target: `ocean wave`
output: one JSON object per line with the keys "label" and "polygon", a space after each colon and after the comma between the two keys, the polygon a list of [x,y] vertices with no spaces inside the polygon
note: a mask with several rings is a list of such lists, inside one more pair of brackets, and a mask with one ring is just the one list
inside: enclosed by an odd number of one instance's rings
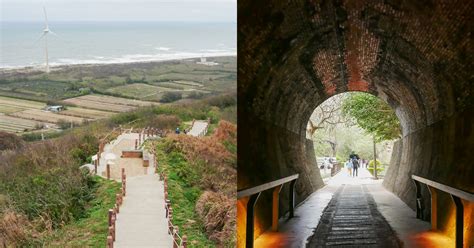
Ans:
{"label": "ocean wave", "polygon": [[[187,59],[205,57],[233,56],[237,56],[237,52],[228,50],[219,50],[217,49],[213,51],[201,52],[180,52],[169,54],[131,54],[125,55],[118,57],[113,58],[109,58],[101,56],[92,56],[93,59],[83,59],[65,58],[61,58],[51,62],[50,65],[52,67],[68,65],[93,64],[118,64],[127,63],[146,62],[165,61]],[[3,69],[17,69],[21,68],[30,67],[39,68],[44,67],[44,63],[36,63],[34,64],[19,66],[1,65],[0,68]]]}
{"label": "ocean wave", "polygon": [[155,48],[156,50],[163,51],[167,51],[171,50],[171,48],[165,47],[159,47]]}

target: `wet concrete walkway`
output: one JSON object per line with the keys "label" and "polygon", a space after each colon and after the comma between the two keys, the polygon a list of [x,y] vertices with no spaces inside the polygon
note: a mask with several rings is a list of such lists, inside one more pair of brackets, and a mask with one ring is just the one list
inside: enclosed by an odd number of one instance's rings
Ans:
{"label": "wet concrete walkway", "polygon": [[[255,241],[255,247],[306,247],[321,219],[324,211],[334,196],[343,185],[348,189],[354,190],[351,187],[359,187],[361,195],[356,195],[367,201],[373,199],[372,208],[368,205],[365,211],[375,209],[380,213],[393,230],[395,235],[400,239],[404,247],[421,247],[413,238],[414,234],[425,232],[430,229],[430,223],[416,219],[416,213],[396,196],[387,190],[382,185],[382,180],[373,180],[371,174],[364,168],[360,168],[358,177],[350,177],[345,169],[328,181],[326,186],[310,195],[307,199],[298,205],[295,210],[295,217],[290,219],[286,215],[279,219],[279,232],[274,232],[268,231],[258,237]],[[355,202],[357,198],[345,198]],[[355,247],[366,247],[367,245],[362,244]]]}
{"label": "wet concrete walkway", "polygon": [[336,192],[321,216],[319,224],[313,235],[309,240],[307,247],[377,247],[396,248],[401,247],[398,239],[388,223],[377,209],[376,203],[368,191],[366,185],[342,185]]}

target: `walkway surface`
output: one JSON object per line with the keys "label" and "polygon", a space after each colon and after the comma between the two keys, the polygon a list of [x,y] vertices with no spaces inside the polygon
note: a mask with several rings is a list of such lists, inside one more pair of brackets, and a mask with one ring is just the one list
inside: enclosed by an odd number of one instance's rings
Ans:
{"label": "walkway surface", "polygon": [[117,218],[116,227],[116,240],[113,247],[164,247],[172,247],[173,242],[171,236],[167,232],[167,224],[165,216],[164,199],[164,187],[157,174],[146,175],[127,178],[127,194],[121,207]]}
{"label": "walkway surface", "polygon": [[319,224],[312,237],[310,237],[307,247],[331,247],[350,246],[377,247],[396,248],[401,247],[397,238],[390,226],[377,209],[375,202],[372,196],[368,193],[366,185],[341,185],[321,216]]}
{"label": "walkway surface", "polygon": [[116,240],[113,247],[141,248],[152,247],[172,247],[173,243],[171,235],[169,235],[167,229],[168,223],[165,216],[164,195],[164,185],[155,172],[154,158],[145,149],[143,152],[144,157],[149,157],[149,167],[143,167],[143,158],[121,158],[123,150],[135,150],[135,140],[139,138],[139,134],[126,132],[117,137],[117,139],[106,145],[104,148],[98,168],[98,175],[105,177],[106,163],[106,156],[112,154],[116,157],[112,161],[111,171],[111,178],[120,181],[121,175],[121,168],[125,168],[125,172],[127,177],[127,191],[116,220]]}
{"label": "walkway surface", "polygon": [[194,124],[191,129],[188,133],[189,135],[194,136],[198,136],[204,133],[204,130],[206,130],[208,126],[208,122],[204,120],[196,120],[194,123]]}
{"label": "walkway surface", "polygon": [[[317,239],[312,237],[317,229],[319,222],[324,221],[328,229],[325,237],[320,237],[327,241],[340,242],[337,246],[348,247],[391,247],[374,243],[370,243],[362,240],[372,237],[380,237],[379,233],[368,227],[378,226],[384,228],[389,225],[393,231],[392,238],[398,237],[404,247],[423,247],[413,238],[416,234],[425,232],[431,228],[429,223],[416,219],[416,213],[396,196],[381,186],[382,180],[373,180],[371,174],[362,167],[359,171],[359,177],[351,177],[344,169],[328,181],[326,186],[310,195],[305,201],[299,204],[295,210],[295,217],[290,219],[285,216],[279,220],[279,232],[267,231],[255,240],[255,247],[307,247],[308,241],[312,242],[309,247],[331,247],[327,245],[317,245]],[[360,237],[359,244],[344,244],[344,238],[338,239],[333,235],[342,230],[346,230],[346,235],[351,234]],[[373,217],[377,218],[360,226],[355,224],[361,220],[366,220]],[[359,228],[358,232],[352,232],[354,224]],[[352,218],[356,215],[360,216],[360,219]],[[328,216],[337,217],[331,220]],[[396,243],[392,247],[396,247]]]}

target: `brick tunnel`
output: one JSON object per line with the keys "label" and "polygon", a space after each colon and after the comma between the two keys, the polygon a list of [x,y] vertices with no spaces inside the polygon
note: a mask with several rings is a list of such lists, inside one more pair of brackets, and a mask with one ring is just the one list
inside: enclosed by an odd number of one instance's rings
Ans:
{"label": "brick tunnel", "polygon": [[[316,162],[312,140],[305,139],[306,126],[312,113],[317,106],[333,95],[350,91],[362,91],[378,96],[394,108],[402,127],[402,138],[396,142],[389,169],[383,183],[384,187],[395,194],[411,208],[415,210],[416,192],[411,178],[413,174],[469,192],[474,192],[474,100],[472,32],[474,2],[466,0],[448,1],[419,1],[397,0],[376,1],[364,0],[352,1],[335,0],[331,1],[238,1],[238,8],[238,127],[238,188],[243,189],[297,173],[301,175],[296,184],[296,204],[324,186]],[[256,208],[257,224],[256,237],[271,225],[271,194],[262,194]],[[448,194],[440,194],[439,226],[448,225],[449,213],[454,206]],[[424,186],[421,191],[424,201],[423,219],[430,220],[430,193]],[[287,211],[288,192],[283,189],[280,198],[280,216]],[[474,221],[471,215],[471,221],[465,224],[469,234],[474,233]],[[239,233],[242,228],[242,218],[238,216]],[[474,237],[468,237],[468,242],[474,242]]]}

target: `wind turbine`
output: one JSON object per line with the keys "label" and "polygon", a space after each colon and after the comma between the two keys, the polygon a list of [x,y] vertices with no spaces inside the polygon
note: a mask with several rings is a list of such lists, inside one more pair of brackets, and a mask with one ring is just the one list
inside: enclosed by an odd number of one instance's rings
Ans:
{"label": "wind turbine", "polygon": [[57,35],[49,29],[47,15],[45,7],[43,6],[44,15],[45,19],[45,26],[43,30],[43,34],[39,37],[38,41],[43,38],[44,38],[45,42],[45,49],[46,67],[46,73],[49,73],[50,71],[49,65],[48,50],[48,41],[47,37],[50,33],[54,35]]}

